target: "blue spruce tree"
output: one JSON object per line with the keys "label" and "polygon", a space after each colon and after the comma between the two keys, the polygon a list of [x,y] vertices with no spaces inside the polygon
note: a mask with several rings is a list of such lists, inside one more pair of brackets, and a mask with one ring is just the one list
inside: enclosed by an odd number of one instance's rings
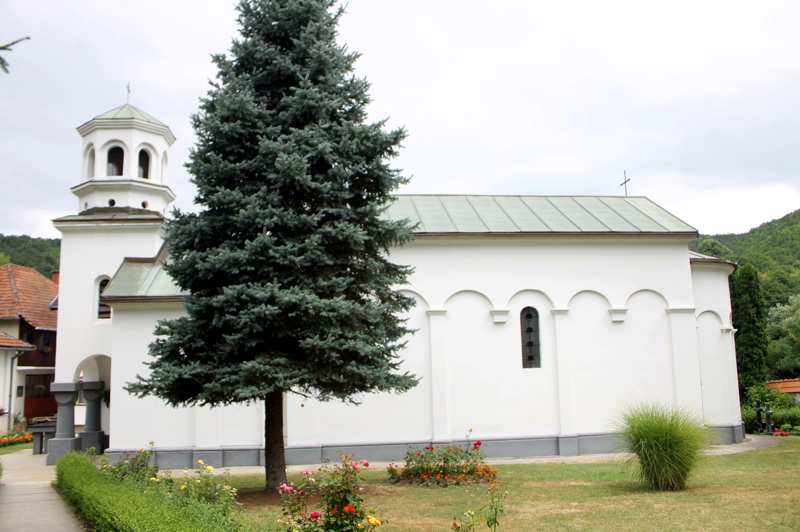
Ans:
{"label": "blue spruce tree", "polygon": [[411,269],[388,261],[388,250],[413,238],[407,224],[382,220],[380,214],[392,201],[391,193],[406,180],[388,165],[405,134],[403,130],[385,131],[383,122],[367,123],[368,83],[352,74],[357,55],[336,43],[336,25],[342,13],[331,0],[243,0],[238,7],[241,38],[233,42],[230,56],[216,55],[213,59],[220,72],[192,121],[199,139],[187,165],[199,192],[194,201],[204,208],[198,213],[176,213],[168,225],[169,273],[189,295],[185,301],[187,316],[158,324],[148,375],[127,388],[138,396],[155,395],[171,405],[220,405],[261,402],[265,403],[266,490],[285,482],[282,397],[287,391],[318,398],[353,401],[355,394],[374,392],[404,392],[418,383],[415,376],[400,372],[398,352],[408,331],[399,315],[414,303],[392,288],[406,283]]}

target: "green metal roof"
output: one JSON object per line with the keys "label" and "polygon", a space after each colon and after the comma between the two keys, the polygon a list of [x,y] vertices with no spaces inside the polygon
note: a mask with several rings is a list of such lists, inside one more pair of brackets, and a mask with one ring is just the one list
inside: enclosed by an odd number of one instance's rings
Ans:
{"label": "green metal roof", "polygon": [[160,297],[170,297],[188,295],[179,288],[163,268],[163,263],[152,260],[126,259],[103,292],[102,296],[105,301],[123,298]]}
{"label": "green metal roof", "polygon": [[[409,219],[412,224],[417,224],[415,234],[486,234],[490,233],[515,234],[695,234],[696,230],[644,197],[550,196],[458,196],[436,195],[400,195],[384,214],[384,218],[392,220]],[[163,249],[156,258],[126,258],[101,296],[107,301],[158,297],[163,298],[180,297],[188,294],[180,289],[163,269],[166,253]]]}
{"label": "green metal roof", "polygon": [[127,103],[123,105],[95,117],[94,119],[136,119],[162,126],[167,127],[167,126],[147,113]]}
{"label": "green metal roof", "polygon": [[607,233],[698,233],[695,229],[646,198],[642,197],[554,196],[478,196],[456,195],[398,195],[396,200],[383,215],[388,220],[409,219],[412,224],[417,224],[415,234],[446,233],[473,234],[478,233],[584,233],[588,234]]}

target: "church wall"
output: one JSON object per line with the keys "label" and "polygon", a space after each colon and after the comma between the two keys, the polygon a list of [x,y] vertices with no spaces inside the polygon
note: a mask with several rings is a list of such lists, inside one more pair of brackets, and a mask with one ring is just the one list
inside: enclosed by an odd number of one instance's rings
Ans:
{"label": "church wall", "polygon": [[400,371],[414,374],[421,379],[417,387],[404,394],[364,394],[357,399],[361,402],[359,406],[344,404],[339,401],[320,402],[293,394],[286,395],[286,418],[287,448],[318,447],[324,445],[349,445],[382,444],[402,442],[429,443],[433,435],[431,410],[432,388],[430,349],[430,331],[425,301],[415,296],[417,303],[409,312],[407,326],[418,331],[408,338],[408,346],[399,353],[403,361]]}
{"label": "church wall", "polygon": [[575,425],[577,433],[596,433],[612,431],[615,417],[628,406],[650,401],[674,403],[675,399],[669,323],[664,299],[652,292],[644,291],[635,294],[629,302],[624,321],[611,322],[608,313],[608,305],[604,298],[593,292],[584,292],[575,297],[571,303],[568,319],[572,356],[573,392],[575,399]]}
{"label": "church wall", "polygon": [[724,263],[697,261],[692,264],[692,273],[696,304],[696,320],[698,349],[701,371],[703,414],[706,422],[713,426],[727,426],[741,422],[735,347],[731,324],[730,307],[729,276],[734,270],[734,266]]}
{"label": "church wall", "polygon": [[[702,410],[699,382],[698,340],[694,330],[693,286],[684,242],[660,244],[648,241],[604,239],[607,245],[553,239],[542,241],[474,241],[462,246],[449,242],[418,242],[391,254],[394,261],[416,266],[411,281],[417,304],[409,313],[409,327],[417,330],[402,353],[403,369],[422,377],[419,385],[406,394],[365,394],[359,407],[335,401],[324,403],[288,393],[285,400],[285,428],[288,461],[309,464],[340,449],[368,457],[401,458],[407,443],[426,445],[462,440],[469,430],[496,456],[565,452],[562,438],[577,438],[576,452],[607,450],[608,442],[590,439],[611,432],[613,417],[627,404],[658,399]],[[161,452],[187,453],[184,464],[201,456],[220,464],[219,450],[256,449],[264,443],[261,405],[220,408],[168,408],[156,399],[136,399],[118,390],[112,406],[128,413],[112,423],[112,448],[134,448],[154,440]],[[113,389],[120,390],[143,366],[156,319],[181,315],[180,306],[165,311],[156,307],[140,312],[115,304]],[[523,368],[519,314],[527,305],[536,308],[540,315],[541,368]],[[491,449],[503,442],[522,442],[496,451]],[[720,408],[732,409],[728,397],[719,400]],[[717,304],[713,294],[706,295],[709,302]]]}
{"label": "church wall", "polygon": [[55,382],[75,382],[78,377],[74,373],[79,363],[88,356],[99,354],[111,354],[111,320],[97,318],[97,280],[103,276],[110,279],[118,269],[123,259],[128,256],[154,256],[162,244],[163,233],[160,224],[138,225],[76,227],[56,226],[63,233],[60,266],[59,307],[58,325],[59,341]]}

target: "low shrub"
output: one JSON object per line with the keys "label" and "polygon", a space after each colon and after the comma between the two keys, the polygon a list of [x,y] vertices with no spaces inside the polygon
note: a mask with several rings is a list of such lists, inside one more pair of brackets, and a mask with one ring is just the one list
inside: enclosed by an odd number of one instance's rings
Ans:
{"label": "low shrub", "polygon": [[[795,407],[787,409],[775,409],[770,405],[773,412],[770,421],[777,427],[782,427],[789,424],[792,427],[800,426],[800,407]],[[742,418],[745,424],[745,429],[747,433],[754,434],[758,433],[757,419],[755,410],[751,408],[742,408]],[[762,421],[767,418],[762,414]]]}
{"label": "low shrub", "polygon": [[56,467],[56,484],[66,500],[78,510],[97,532],[227,532],[232,531],[243,532],[250,529],[240,522],[237,516],[218,506],[204,503],[186,497],[176,498],[169,489],[162,489],[149,480],[150,485],[137,481],[121,481],[99,471],[85,453],[71,453],[58,460]]}
{"label": "low shrub", "polygon": [[701,452],[710,442],[710,434],[700,418],[683,409],[669,405],[654,403],[645,403],[631,408],[620,416],[617,422],[617,427],[622,449],[638,458],[638,476],[656,490],[680,490],[685,489],[688,476],[701,458]]}
{"label": "low shrub", "polygon": [[397,482],[404,481],[410,483],[417,483],[425,485],[446,487],[452,485],[480,482],[495,482],[497,477],[497,471],[492,469],[487,465],[485,452],[481,449],[482,441],[471,442],[471,429],[466,438],[466,445],[431,446],[420,449],[411,447],[406,454],[404,467],[399,468],[394,464],[389,464],[388,471],[390,480]]}
{"label": "low shrub", "polygon": [[[280,521],[281,531],[290,532],[354,532],[375,530],[383,524],[374,515],[376,510],[369,510],[365,503],[365,488],[360,486],[361,482],[358,472],[361,467],[368,467],[369,463],[364,460],[358,462],[354,461],[352,456],[339,453],[340,463],[332,467],[327,461],[316,473],[302,471],[303,481],[298,485],[282,485],[279,490],[282,500],[283,517]],[[310,511],[309,500],[313,493],[317,493],[323,499],[318,511]]]}

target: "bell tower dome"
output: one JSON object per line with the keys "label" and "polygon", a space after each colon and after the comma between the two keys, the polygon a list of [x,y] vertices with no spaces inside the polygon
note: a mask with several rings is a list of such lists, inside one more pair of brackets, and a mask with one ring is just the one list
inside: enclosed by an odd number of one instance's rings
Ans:
{"label": "bell tower dome", "polygon": [[176,140],[169,127],[143,111],[127,103],[96,117],[77,128],[83,140],[81,182],[70,189],[79,199],[78,213],[84,214],[111,209],[130,212],[153,212],[165,217],[168,206],[176,198],[168,185],[168,149]]}

